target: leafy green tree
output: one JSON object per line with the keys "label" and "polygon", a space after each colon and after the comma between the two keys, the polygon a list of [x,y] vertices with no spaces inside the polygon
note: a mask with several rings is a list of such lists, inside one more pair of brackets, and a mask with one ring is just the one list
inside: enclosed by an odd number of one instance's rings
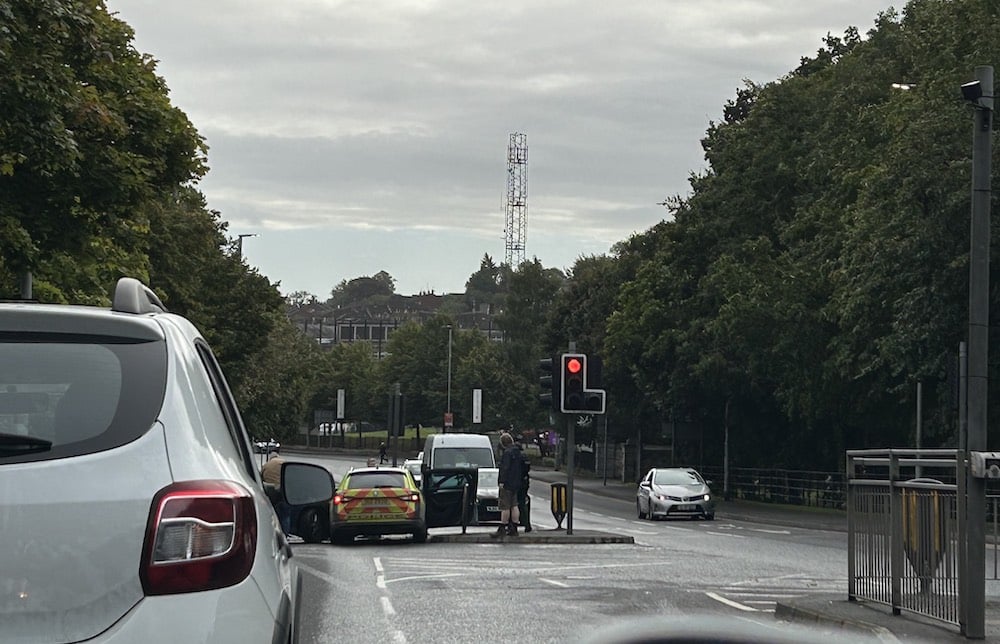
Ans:
{"label": "leafy green tree", "polygon": [[385,395],[386,388],[382,378],[382,371],[370,344],[366,342],[339,343],[323,354],[323,359],[319,374],[319,382],[312,399],[312,409],[337,410],[337,389],[345,389],[345,419],[350,420],[362,420],[379,423],[384,421],[386,413]]}
{"label": "leafy green tree", "polygon": [[18,275],[29,270],[34,275],[36,296],[47,301],[107,303],[107,285],[123,274],[147,279],[151,223],[144,205],[204,175],[205,145],[184,114],[170,104],[163,80],[156,75],[154,61],[131,47],[132,29],[108,13],[103,1],[87,2],[80,0],[4,0],[0,5],[4,28],[0,32],[0,94],[5,98],[0,123],[0,241],[0,293],[13,293]]}
{"label": "leafy green tree", "polygon": [[484,255],[479,268],[466,282],[465,300],[466,304],[470,309],[479,305],[496,305],[501,302],[500,277],[500,268],[488,253]]}
{"label": "leafy green tree", "polygon": [[309,424],[312,392],[317,388],[322,359],[317,345],[304,335],[280,314],[274,314],[274,323],[263,347],[252,354],[241,370],[239,403],[242,415],[251,434],[262,439],[271,437],[288,441],[300,439],[299,429]]}
{"label": "leafy green tree", "polygon": [[381,271],[375,275],[359,277],[349,280],[344,280],[333,289],[329,303],[335,305],[359,304],[375,299],[386,299],[395,292],[395,283],[392,277],[385,271]]}

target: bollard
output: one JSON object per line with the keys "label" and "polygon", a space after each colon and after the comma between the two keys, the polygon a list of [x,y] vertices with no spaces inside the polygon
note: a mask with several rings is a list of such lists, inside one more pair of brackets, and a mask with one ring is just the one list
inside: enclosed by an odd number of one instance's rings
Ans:
{"label": "bollard", "polygon": [[[902,532],[904,551],[918,581],[920,594],[930,594],[935,573],[944,556],[947,544],[947,513],[942,509],[941,499],[937,491],[930,490],[904,489],[902,493]],[[915,479],[923,483],[933,482],[940,484],[940,481],[928,479]]]}
{"label": "bollard", "polygon": [[567,483],[551,483],[551,509],[553,516],[557,522],[557,529],[562,529],[561,523],[566,516],[568,504],[567,495]]}

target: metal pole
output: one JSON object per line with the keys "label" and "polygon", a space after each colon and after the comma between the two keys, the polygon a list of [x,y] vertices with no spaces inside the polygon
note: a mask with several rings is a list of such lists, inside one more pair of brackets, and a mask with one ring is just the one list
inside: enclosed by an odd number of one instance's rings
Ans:
{"label": "metal pole", "polygon": [[607,414],[606,412],[603,416],[604,430],[604,450],[603,485],[607,486],[608,466],[608,437]]}
{"label": "metal pole", "polygon": [[575,466],[575,418],[566,414],[567,430],[567,515],[566,517],[567,535],[573,535],[574,472]]}
{"label": "metal pole", "polygon": [[25,271],[21,277],[20,289],[21,293],[20,297],[24,300],[32,300],[32,271]]}
{"label": "metal pole", "polygon": [[451,414],[451,389],[452,367],[452,335],[453,331],[451,325],[448,325],[448,353],[447,360],[448,364],[447,383],[447,412]]}
{"label": "metal pole", "polygon": [[730,499],[729,476],[730,472],[729,453],[729,425],[728,421],[729,413],[729,401],[727,398],[724,415],[724,465],[723,498],[728,501]]}
{"label": "metal pole", "polygon": [[[920,450],[922,446],[922,381],[917,381],[916,395],[917,399],[916,404],[916,446],[917,450]],[[922,467],[918,464],[915,468],[915,477],[919,479],[922,475]],[[919,455],[917,457],[919,460]]]}
{"label": "metal pole", "polygon": [[[969,336],[968,381],[968,451],[983,451],[987,450],[988,339],[991,170],[991,144],[993,97],[993,68],[989,66],[976,66],[975,77],[980,82],[983,96],[975,102],[972,165],[972,205],[970,235]],[[967,609],[969,618],[965,635],[971,638],[985,638],[985,479],[970,478],[968,480],[968,568],[969,576]]]}

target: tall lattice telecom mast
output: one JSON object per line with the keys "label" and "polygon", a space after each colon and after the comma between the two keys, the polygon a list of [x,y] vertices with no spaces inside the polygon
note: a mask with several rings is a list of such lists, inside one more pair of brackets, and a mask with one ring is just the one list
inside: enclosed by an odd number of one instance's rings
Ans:
{"label": "tall lattice telecom mast", "polygon": [[508,170],[506,205],[505,236],[505,262],[513,269],[517,269],[525,260],[526,222],[526,210],[527,152],[526,133],[511,133],[508,147]]}

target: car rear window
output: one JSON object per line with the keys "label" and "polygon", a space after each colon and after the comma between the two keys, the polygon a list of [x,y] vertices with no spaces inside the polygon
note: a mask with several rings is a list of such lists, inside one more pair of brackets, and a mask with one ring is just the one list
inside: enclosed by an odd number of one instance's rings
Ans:
{"label": "car rear window", "polygon": [[[111,337],[44,334],[0,333],[0,437],[0,463],[45,460],[101,451],[130,442],[148,431],[159,412],[165,388],[166,351],[164,342]],[[36,447],[19,451],[18,446],[29,444]]]}
{"label": "car rear window", "polygon": [[479,467],[490,468],[495,467],[495,463],[492,450],[486,447],[441,447],[434,450],[434,458],[433,467],[438,468],[467,467]]}
{"label": "car rear window", "polygon": [[389,487],[397,488],[406,487],[406,478],[404,474],[400,472],[359,472],[350,474],[348,481],[348,489],[355,489]]}

